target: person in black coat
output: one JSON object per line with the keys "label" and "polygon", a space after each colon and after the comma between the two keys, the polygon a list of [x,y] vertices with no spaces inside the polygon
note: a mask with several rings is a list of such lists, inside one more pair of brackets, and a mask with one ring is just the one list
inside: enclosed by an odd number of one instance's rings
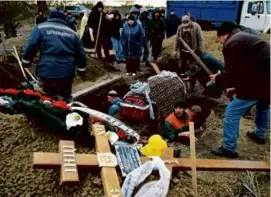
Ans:
{"label": "person in black coat", "polygon": [[77,32],[77,25],[75,17],[72,17],[71,13],[69,11],[67,16],[66,21],[68,25],[73,31]]}
{"label": "person in black coat", "polygon": [[[109,42],[110,38],[109,31],[109,23],[110,21],[106,19],[106,14],[102,11],[104,10],[104,6],[102,2],[100,0],[92,9],[91,13],[89,17],[87,25],[91,28],[93,29],[93,34],[96,44],[96,42],[98,38],[98,42],[96,48],[97,55],[99,59],[102,59],[101,47],[103,47],[104,52],[105,56],[105,58],[108,62],[110,60],[109,53]],[[102,17],[101,20],[99,35],[99,39],[98,36],[98,32],[100,19],[100,15]]]}
{"label": "person in black coat", "polygon": [[153,13],[153,17],[150,23],[149,33],[151,36],[152,54],[154,62],[155,61],[157,60],[161,52],[162,48],[162,43],[165,36],[165,27],[164,22],[161,18],[159,9],[155,9]]}
{"label": "person in black coat", "polygon": [[218,156],[237,157],[237,141],[239,130],[240,119],[251,107],[256,105],[256,115],[255,122],[256,126],[255,130],[247,132],[247,137],[259,144],[264,144],[269,122],[269,115],[270,111],[269,107],[270,103],[270,44],[266,42],[260,37],[240,31],[240,30],[236,24],[232,22],[224,22],[218,30],[217,34],[223,44],[223,54],[225,62],[225,71],[221,72],[221,74],[216,74],[209,76],[212,81],[217,82],[226,86],[228,94],[235,90],[236,96],[229,104],[228,102],[225,113],[223,137],[223,145],[220,147],[212,149],[212,153]]}
{"label": "person in black coat", "polygon": [[180,19],[176,17],[175,12],[174,10],[171,10],[170,15],[166,20],[166,34],[167,38],[169,38],[174,35],[175,35],[180,24]]}
{"label": "person in black coat", "polygon": [[44,15],[42,11],[40,11],[38,16],[36,18],[36,25],[44,22],[47,21],[47,17],[45,16]]}

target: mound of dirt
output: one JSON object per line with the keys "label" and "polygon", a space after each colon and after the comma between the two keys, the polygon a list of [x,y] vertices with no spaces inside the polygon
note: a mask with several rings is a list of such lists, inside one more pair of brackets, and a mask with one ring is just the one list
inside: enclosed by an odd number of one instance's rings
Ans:
{"label": "mound of dirt", "polygon": [[[222,43],[221,45],[217,36],[216,31],[205,31],[203,32],[204,40],[204,49],[209,52],[210,52],[216,57],[220,60],[223,61],[222,48]],[[174,48],[174,44],[176,39],[176,36],[172,36],[172,37],[163,41],[163,47],[162,54],[167,56],[171,56]],[[266,34],[262,33],[260,35],[265,41],[269,43],[270,41],[270,34]]]}
{"label": "mound of dirt", "polygon": [[[0,113],[0,144],[1,142],[0,153],[1,157],[0,164],[0,196],[12,197],[15,196],[33,196],[37,197],[52,196],[62,197],[73,196],[90,196],[94,197],[98,196],[102,196],[102,191],[100,175],[99,174],[83,173],[79,173],[80,177],[80,182],[76,185],[70,187],[66,186],[60,186],[59,181],[59,177],[60,175],[59,170],[34,170],[32,167],[32,154],[37,151],[46,152],[58,152],[58,144],[60,139],[64,140],[67,138],[60,133],[45,130],[43,131],[30,124],[23,115],[7,115]],[[89,145],[85,143],[81,144],[76,142],[77,153],[87,153],[89,154],[94,153],[93,149],[89,147]]]}
{"label": "mound of dirt", "polygon": [[86,76],[82,79],[80,76],[76,75],[76,77],[74,79],[74,85],[76,85],[84,82],[85,81],[92,81],[98,78],[98,77],[102,76],[106,73],[105,64],[104,62],[95,58],[93,58],[89,56],[87,56]]}

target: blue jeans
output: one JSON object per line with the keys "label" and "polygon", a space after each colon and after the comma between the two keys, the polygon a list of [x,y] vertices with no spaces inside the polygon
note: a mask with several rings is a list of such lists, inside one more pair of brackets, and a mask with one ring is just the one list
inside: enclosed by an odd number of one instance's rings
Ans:
{"label": "blue jeans", "polygon": [[150,53],[150,47],[151,43],[150,40],[146,39],[148,40],[145,40],[142,47],[144,50],[143,57],[142,55],[141,61],[151,62],[150,61],[151,58]]}
{"label": "blue jeans", "polygon": [[233,152],[237,152],[237,140],[239,136],[239,129],[240,119],[252,106],[256,105],[256,116],[255,120],[256,128],[254,131],[256,135],[260,138],[265,138],[267,129],[268,128],[269,118],[270,109],[268,104],[261,103],[260,101],[254,100],[246,100],[235,98],[234,100],[227,105],[225,112],[224,126],[223,139],[223,148],[229,151]]}
{"label": "blue jeans", "polygon": [[115,53],[116,59],[117,61],[121,61],[122,60],[121,53],[121,46],[120,41],[112,37],[111,38],[111,39]]}

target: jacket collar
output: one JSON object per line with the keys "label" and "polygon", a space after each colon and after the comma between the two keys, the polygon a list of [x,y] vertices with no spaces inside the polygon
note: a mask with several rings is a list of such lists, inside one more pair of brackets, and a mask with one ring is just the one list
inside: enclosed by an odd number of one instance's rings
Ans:
{"label": "jacket collar", "polygon": [[66,21],[59,19],[52,18],[54,19],[50,19],[46,22],[52,22],[61,23],[67,25]]}
{"label": "jacket collar", "polygon": [[225,42],[224,46],[225,46],[227,42],[231,37],[237,33],[239,33],[241,30],[239,28],[235,28],[234,31],[233,29],[231,34],[229,34],[229,35]]}

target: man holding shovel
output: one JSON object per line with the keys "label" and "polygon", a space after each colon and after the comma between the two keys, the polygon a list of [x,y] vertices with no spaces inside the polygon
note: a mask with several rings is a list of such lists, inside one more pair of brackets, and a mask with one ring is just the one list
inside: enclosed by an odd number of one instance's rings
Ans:
{"label": "man holding shovel", "polygon": [[99,1],[92,9],[91,13],[88,19],[88,24],[87,22],[89,28],[93,29],[93,33],[95,41],[95,53],[97,53],[98,58],[102,60],[102,56],[101,49],[103,47],[104,54],[105,56],[105,60],[108,61],[110,60],[109,52],[110,34],[108,27],[109,27],[109,22],[111,22],[107,19],[106,18],[106,14],[102,11],[104,10],[104,6],[102,2]]}
{"label": "man holding shovel", "polygon": [[265,144],[265,140],[269,122],[270,104],[270,45],[259,37],[243,32],[232,22],[224,22],[218,30],[217,34],[223,46],[223,54],[225,61],[225,71],[221,72],[220,74],[210,75],[210,79],[215,82],[221,83],[221,81],[228,82],[227,87],[231,87],[226,91],[229,92],[235,90],[236,96],[227,106],[225,112],[223,138],[223,142],[222,146],[215,148],[211,151],[214,155],[228,157],[237,157],[237,141],[239,133],[239,129],[240,119],[252,106],[256,106],[256,115],[255,122],[256,126],[255,130],[247,132],[247,137],[259,144]]}
{"label": "man holding shovel", "polygon": [[24,66],[30,65],[39,50],[40,52],[40,56],[36,72],[39,80],[43,86],[43,91],[52,96],[59,96],[70,102],[72,99],[71,92],[72,94],[72,82],[75,75],[75,69],[77,65],[77,73],[82,76],[84,76],[86,71],[86,58],[84,50],[79,37],[74,31],[70,29],[65,21],[65,17],[63,13],[57,10],[55,10],[50,13],[48,21],[35,26],[30,36],[23,49],[22,62]]}

